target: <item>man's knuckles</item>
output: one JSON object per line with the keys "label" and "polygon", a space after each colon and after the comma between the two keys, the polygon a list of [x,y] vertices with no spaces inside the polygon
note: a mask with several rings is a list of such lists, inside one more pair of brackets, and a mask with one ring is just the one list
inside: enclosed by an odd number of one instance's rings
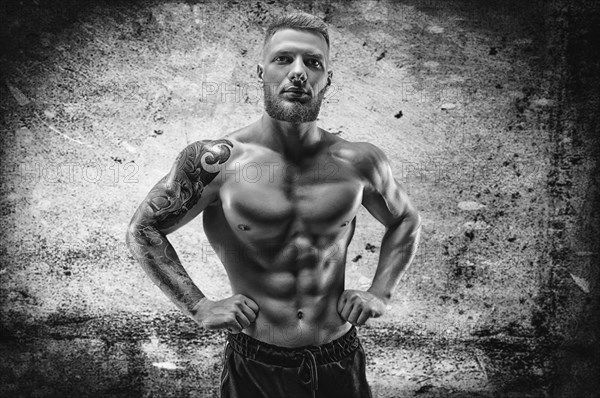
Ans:
{"label": "man's knuckles", "polygon": [[245,306],[244,300],[239,298],[237,298],[233,300],[233,304],[236,308],[240,308],[240,309],[244,306]]}
{"label": "man's knuckles", "polygon": [[362,310],[368,306],[369,302],[364,300],[362,296],[356,295],[357,296],[353,296],[349,302],[352,306],[352,307],[357,308]]}

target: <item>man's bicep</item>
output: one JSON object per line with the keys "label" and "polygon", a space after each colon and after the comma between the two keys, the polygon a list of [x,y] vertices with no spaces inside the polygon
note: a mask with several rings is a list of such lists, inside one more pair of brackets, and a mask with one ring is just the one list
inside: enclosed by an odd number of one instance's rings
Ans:
{"label": "man's bicep", "polygon": [[202,211],[218,197],[218,186],[220,181],[215,179],[219,173],[222,166],[230,157],[233,144],[228,140],[195,142],[184,149],[178,156],[169,173],[158,182],[150,191],[136,213],[137,222],[152,226],[164,233],[170,233],[187,223]]}
{"label": "man's bicep", "polygon": [[374,217],[387,227],[389,227],[399,222],[407,216],[416,212],[416,211],[406,193],[398,183],[392,177],[392,182],[388,184],[380,189],[366,188],[363,194],[363,199],[362,204]]}
{"label": "man's bicep", "polygon": [[403,188],[400,183],[395,180],[390,164],[386,156],[380,149],[373,146],[370,162],[370,169],[367,174],[367,182],[363,194],[363,199],[362,204],[375,218],[388,227],[399,222],[407,216],[412,215],[417,213],[406,192]]}
{"label": "man's bicep", "polygon": [[150,191],[140,206],[139,210],[140,216],[138,221],[146,225],[151,225],[160,231],[166,234],[173,232],[190,221],[206,208],[216,198],[216,190],[206,188],[197,191],[193,190],[189,191],[184,182],[178,181],[174,183],[170,180],[171,175],[167,175],[160,180]]}

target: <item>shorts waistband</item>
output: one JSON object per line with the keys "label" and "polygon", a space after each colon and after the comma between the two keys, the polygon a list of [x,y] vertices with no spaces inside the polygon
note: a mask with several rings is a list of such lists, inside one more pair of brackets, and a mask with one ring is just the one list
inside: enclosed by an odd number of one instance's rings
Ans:
{"label": "shorts waistband", "polygon": [[350,330],[344,335],[328,343],[318,346],[310,345],[299,347],[281,347],[263,342],[256,339],[243,333],[233,334],[229,334],[227,341],[234,351],[247,358],[256,360],[267,364],[285,367],[300,367],[306,359],[308,353],[314,360],[317,365],[321,365],[339,361],[352,353],[358,348],[359,344],[356,328],[353,325]]}

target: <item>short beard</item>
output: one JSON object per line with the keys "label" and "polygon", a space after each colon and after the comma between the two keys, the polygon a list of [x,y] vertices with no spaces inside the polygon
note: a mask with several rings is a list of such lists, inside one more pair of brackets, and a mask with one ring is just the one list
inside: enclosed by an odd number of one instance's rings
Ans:
{"label": "short beard", "polygon": [[268,84],[264,84],[263,89],[265,110],[269,116],[277,120],[298,124],[302,123],[315,121],[317,119],[324,96],[327,90],[327,85],[318,93],[316,97],[312,97],[307,103],[302,103],[298,101],[287,101],[278,96],[273,89],[274,87]]}

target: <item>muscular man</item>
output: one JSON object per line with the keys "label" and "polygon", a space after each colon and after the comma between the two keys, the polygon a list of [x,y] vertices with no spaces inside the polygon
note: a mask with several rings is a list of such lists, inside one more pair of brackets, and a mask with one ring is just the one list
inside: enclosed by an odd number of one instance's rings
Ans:
{"label": "muscular man", "polygon": [[[264,86],[265,112],[261,119],[250,125],[216,140],[195,142],[181,152],[169,173],[157,183],[136,211],[127,234],[128,245],[150,277],[180,309],[206,329],[229,329],[221,387],[222,397],[265,398],[306,397],[347,398],[372,396],[365,376],[365,357],[354,327],[383,314],[397,284],[415,254],[420,227],[420,217],[392,175],[388,160],[381,150],[369,143],[349,142],[318,127],[316,121],[323,97],[332,80],[327,27],[321,20],[306,14],[298,14],[275,20],[266,33],[262,62],[256,70]],[[218,301],[209,300],[191,280],[166,236],[202,212],[205,234],[227,271],[234,295]],[[366,291],[345,290],[345,268],[347,249],[354,233],[357,212],[361,204],[386,227],[377,268],[371,286]]]}

